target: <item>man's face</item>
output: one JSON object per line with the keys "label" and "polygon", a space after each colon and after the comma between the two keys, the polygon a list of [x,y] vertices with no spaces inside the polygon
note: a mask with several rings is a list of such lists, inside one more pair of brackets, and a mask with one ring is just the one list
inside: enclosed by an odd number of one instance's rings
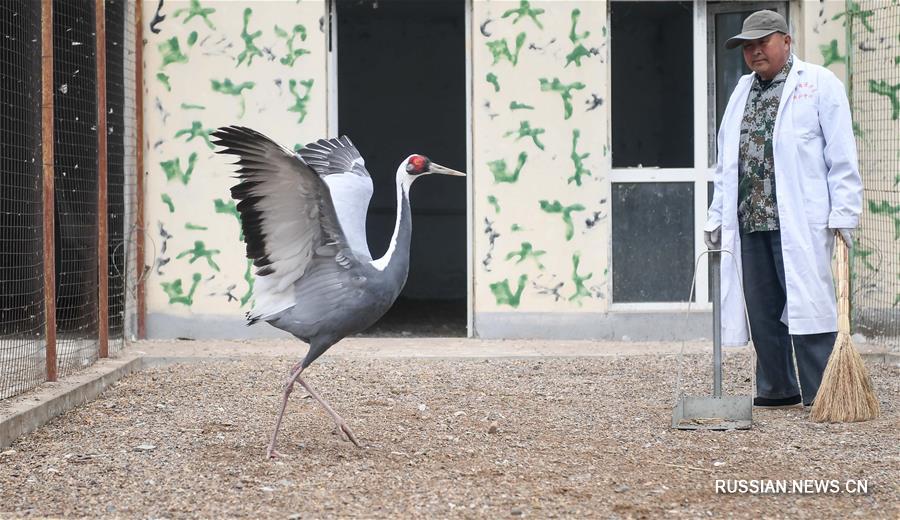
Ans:
{"label": "man's face", "polygon": [[742,46],[743,56],[749,68],[766,80],[771,80],[777,74],[787,61],[790,53],[791,36],[777,32],[759,39],[745,41]]}

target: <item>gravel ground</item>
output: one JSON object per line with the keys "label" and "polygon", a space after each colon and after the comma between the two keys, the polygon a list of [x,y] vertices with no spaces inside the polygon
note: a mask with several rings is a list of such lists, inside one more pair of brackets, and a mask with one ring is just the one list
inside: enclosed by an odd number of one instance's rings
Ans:
{"label": "gravel ground", "polygon": [[[348,420],[364,447],[359,449],[335,436],[329,418],[300,388],[293,394],[280,443],[281,461],[266,461],[264,455],[283,376],[293,359],[262,359],[159,367],[126,377],[96,400],[55,419],[0,453],[0,517],[254,518],[387,517],[687,517],[900,518],[900,458],[898,454],[898,417],[900,413],[900,367],[882,364],[870,366],[884,408],[881,419],[861,424],[823,425],[808,422],[802,409],[755,411],[753,430],[724,432],[670,430],[675,357],[648,355],[600,358],[489,359],[368,359],[323,358],[307,371],[307,379]],[[715,479],[837,479],[842,489],[848,479],[868,480],[868,494],[715,494]],[[689,391],[705,393],[708,356],[686,357]],[[749,388],[746,356],[728,357],[726,388]]]}

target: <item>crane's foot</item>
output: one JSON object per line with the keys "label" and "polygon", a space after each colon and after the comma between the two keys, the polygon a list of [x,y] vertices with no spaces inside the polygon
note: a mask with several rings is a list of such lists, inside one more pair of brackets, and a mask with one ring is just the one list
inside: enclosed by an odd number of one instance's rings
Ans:
{"label": "crane's foot", "polygon": [[279,452],[275,450],[273,446],[270,446],[267,448],[266,457],[269,460],[276,460],[282,457],[282,456]]}
{"label": "crane's foot", "polygon": [[348,441],[353,443],[357,447],[361,447],[359,442],[352,430],[347,423],[340,419],[340,421],[336,420],[334,433],[340,436],[344,441]]}

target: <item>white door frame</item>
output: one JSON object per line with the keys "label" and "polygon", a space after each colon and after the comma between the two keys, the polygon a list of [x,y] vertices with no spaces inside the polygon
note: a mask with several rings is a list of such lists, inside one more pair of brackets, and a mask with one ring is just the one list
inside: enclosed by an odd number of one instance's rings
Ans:
{"label": "white door frame", "polygon": [[326,20],[327,58],[326,66],[327,72],[327,88],[326,93],[327,105],[326,132],[328,138],[338,138],[338,54],[337,50],[338,40],[338,34],[336,4],[337,0],[326,0],[325,11]]}
{"label": "white door frame", "polygon": [[465,73],[466,119],[466,165],[468,174],[466,178],[466,245],[467,295],[466,300],[467,316],[466,320],[467,337],[472,338],[475,333],[474,323],[475,291],[475,264],[473,243],[474,239],[474,185],[473,126],[472,122],[473,114],[473,40],[474,36],[472,28],[473,20],[473,0],[465,0],[464,15],[466,69]]}

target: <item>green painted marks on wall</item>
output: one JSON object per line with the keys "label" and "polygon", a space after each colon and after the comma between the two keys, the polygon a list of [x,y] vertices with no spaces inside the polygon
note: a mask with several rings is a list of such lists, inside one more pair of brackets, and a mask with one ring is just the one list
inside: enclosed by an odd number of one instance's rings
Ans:
{"label": "green painted marks on wall", "polygon": [[191,223],[186,221],[185,225],[185,229],[189,230],[193,230],[202,231],[208,230],[208,227]]}
{"label": "green painted marks on wall", "polygon": [[209,266],[216,271],[220,271],[219,267],[212,258],[215,255],[220,253],[220,250],[216,249],[207,249],[204,242],[199,240],[194,242],[194,247],[179,253],[176,257],[176,259],[180,259],[186,256],[190,255],[189,263],[192,264],[197,260],[201,258],[205,258]]}
{"label": "green painted marks on wall", "polygon": [[836,20],[843,17],[842,24],[846,27],[847,23],[851,23],[854,17],[858,18],[868,32],[874,32],[874,30],[868,21],[868,18],[874,15],[874,11],[870,10],[862,10],[857,2],[849,1],[847,9],[833,16],[831,20]]}
{"label": "green painted marks on wall", "polygon": [[519,232],[524,231],[524,228],[518,224],[515,224],[515,223],[511,225],[510,230],[512,232]]}
{"label": "green painted marks on wall", "polygon": [[166,73],[160,72],[156,74],[157,80],[165,87],[166,91],[171,92],[170,78]]}
{"label": "green painted marks on wall", "polygon": [[289,82],[289,89],[295,100],[294,105],[288,108],[288,111],[293,112],[297,112],[300,116],[297,123],[302,123],[307,115],[308,111],[307,105],[309,101],[311,89],[314,83],[314,79],[303,80],[298,83],[305,88],[305,92],[302,96],[297,93],[297,81],[292,78]]}
{"label": "green painted marks on wall", "polygon": [[186,24],[193,18],[199,16],[210,29],[216,29],[215,25],[209,20],[209,15],[217,11],[213,8],[203,8],[198,0],[190,0],[189,7],[176,10],[172,15],[176,18],[180,17],[183,13],[188,13],[182,24]]}
{"label": "green painted marks on wall", "polygon": [[244,307],[249,300],[252,296],[255,278],[253,276],[252,271],[253,259],[247,259],[247,264],[246,269],[244,275],[244,280],[247,282],[248,286],[247,290],[244,295],[240,299],[240,307]]}
{"label": "green painted marks on wall", "polygon": [[879,215],[889,215],[893,219],[894,225],[894,232],[895,230],[894,239],[896,240],[900,239],[900,204],[895,206],[884,200],[880,204],[876,204],[874,201],[870,200],[868,202],[869,211],[873,214]]}
{"label": "green painted marks on wall", "polygon": [[532,128],[529,121],[521,121],[518,129],[509,131],[504,134],[504,137],[509,137],[515,135],[517,136],[515,140],[517,142],[524,137],[530,137],[537,148],[544,151],[544,146],[539,139],[539,135],[545,133],[545,129],[541,128]]}
{"label": "green painted marks on wall", "polygon": [[243,28],[240,36],[244,44],[244,48],[238,56],[236,67],[239,67],[246,60],[248,68],[252,63],[253,57],[262,57],[263,55],[261,51],[253,41],[262,35],[262,31],[258,30],[252,34],[248,32],[248,28],[249,20],[252,14],[252,9],[248,7],[243,11]]}
{"label": "green painted marks on wall", "polygon": [[575,204],[567,206],[564,206],[557,200],[550,202],[546,200],[540,200],[539,202],[541,209],[547,213],[554,214],[560,214],[565,225],[565,235],[566,241],[571,240],[574,235],[574,226],[571,214],[576,211],[584,211],[585,207],[581,204]]}
{"label": "green painted marks on wall", "polygon": [[818,45],[823,58],[823,66],[827,67],[835,63],[847,63],[847,56],[841,56],[838,47],[838,43],[836,39],[832,39],[829,44]]}
{"label": "green painted marks on wall", "polygon": [[236,208],[236,204],[234,200],[225,201],[222,199],[215,199],[214,202],[215,212],[217,213],[230,214],[236,217],[240,222],[240,216],[238,211]]}
{"label": "green painted marks on wall", "polygon": [[515,42],[515,51],[511,53],[506,38],[485,42],[493,57],[492,65],[495,65],[504,59],[510,62],[513,66],[517,65],[519,54],[526,37],[526,33],[522,32],[517,35]]}
{"label": "green painted marks on wall", "polygon": [[592,56],[594,53],[589,50],[580,42],[585,39],[590,35],[590,31],[585,31],[579,34],[576,29],[577,24],[581,13],[580,9],[576,8],[571,11],[571,26],[569,34],[569,40],[576,45],[572,51],[566,56],[566,63],[564,67],[568,67],[573,61],[579,68],[581,65],[581,59]]}
{"label": "green painted marks on wall", "polygon": [[486,81],[490,83],[494,86],[494,90],[495,92],[499,92],[500,91],[500,87],[497,76],[494,73],[490,72],[486,74]]}
{"label": "green painted marks on wall", "polygon": [[571,63],[575,63],[577,67],[581,66],[581,58],[589,57],[593,55],[593,53],[582,45],[583,44],[578,44],[566,57],[566,63],[564,67],[568,67]]}
{"label": "green painted marks on wall", "polygon": [[495,298],[497,305],[508,305],[514,308],[518,307],[521,300],[521,296],[528,278],[525,274],[519,276],[517,288],[515,292],[511,291],[508,279],[504,279],[503,281],[490,284],[490,289]]}
{"label": "green painted marks on wall", "polygon": [[198,34],[196,31],[192,31],[189,35],[187,39],[187,43],[189,47],[192,47],[196,42],[198,38]]}
{"label": "green painted marks on wall", "polygon": [[591,171],[583,166],[583,159],[588,158],[590,153],[579,154],[577,151],[577,144],[580,137],[580,130],[576,129],[573,129],[572,150],[570,157],[573,163],[575,169],[573,175],[567,179],[567,183],[575,182],[577,186],[582,186],[582,176],[591,176]]}
{"label": "green painted marks on wall", "polygon": [[190,128],[177,131],[175,134],[176,139],[184,135],[188,136],[185,142],[189,142],[198,137],[203,139],[210,149],[215,149],[209,138],[209,134],[215,129],[204,129],[199,121],[193,121]]}
{"label": "green painted marks on wall", "polygon": [[519,154],[517,164],[514,170],[510,172],[505,160],[501,159],[489,162],[487,164],[494,178],[495,183],[512,183],[516,182],[527,160],[527,153],[524,151]]}
{"label": "green painted marks on wall", "polygon": [[175,180],[180,181],[185,185],[189,183],[197,158],[197,152],[192,152],[189,157],[187,170],[182,170],[179,157],[172,160],[161,162],[160,164],[166,176],[167,181]]}
{"label": "green painted marks on wall", "polygon": [[242,242],[244,238],[242,230],[240,215],[236,207],[236,202],[233,200],[225,201],[222,199],[214,199],[214,208],[216,213],[227,214],[233,215],[238,222],[239,234],[239,238]]}
{"label": "green painted marks on wall", "polygon": [[175,209],[174,204],[171,198],[168,194],[164,193],[162,194],[161,195],[161,199],[163,203],[167,205],[168,208],[170,213],[174,213]]}
{"label": "green painted marks on wall", "polygon": [[567,299],[570,301],[575,301],[579,306],[582,305],[581,300],[586,297],[591,297],[592,294],[585,285],[585,281],[589,280],[592,277],[593,273],[587,273],[585,276],[579,275],[578,270],[580,262],[580,253],[576,252],[572,257],[573,268],[572,273],[572,278],[575,288],[575,292]]}
{"label": "green painted marks on wall", "polygon": [[234,96],[239,98],[240,110],[238,118],[243,118],[245,111],[245,100],[242,94],[243,90],[249,90],[255,88],[255,82],[249,81],[238,84],[233,83],[231,79],[227,78],[222,81],[214,80],[216,79],[211,80],[211,87],[213,91],[226,95]]}
{"label": "green painted marks on wall", "polygon": [[172,282],[161,282],[162,289],[167,295],[169,299],[169,304],[175,304],[177,303],[189,306],[193,305],[193,296],[198,285],[201,279],[200,273],[194,273],[192,277],[192,284],[188,293],[184,295],[182,283],[180,278]]}
{"label": "green painted marks on wall", "polygon": [[181,103],[180,107],[184,110],[205,110],[206,108],[205,106],[196,104]]}
{"label": "green painted marks on wall", "polygon": [[188,63],[188,57],[181,51],[179,42],[177,37],[173,37],[170,39],[164,41],[157,46],[162,59],[161,69],[173,63]]}
{"label": "green painted marks on wall", "polygon": [[511,101],[509,108],[511,110],[534,110],[533,106],[522,103],[520,103],[516,101]]}
{"label": "green painted marks on wall", "polygon": [[585,39],[590,35],[590,31],[586,31],[580,34],[577,33],[576,28],[581,13],[580,9],[576,8],[571,11],[571,26],[569,34],[569,39],[571,43],[575,44]]}
{"label": "green painted marks on wall", "polygon": [[305,26],[298,24],[292,28],[291,34],[286,31],[277,25],[274,26],[275,35],[285,40],[288,51],[286,55],[279,60],[282,64],[289,66],[293,66],[296,60],[300,57],[306,54],[310,54],[310,51],[302,48],[295,48],[295,39],[299,34],[301,41],[305,41],[307,37],[307,32]]}
{"label": "green painted marks on wall", "polygon": [[572,90],[580,90],[585,88],[585,84],[580,82],[574,82],[568,85],[561,83],[559,79],[555,77],[551,82],[545,78],[539,78],[541,92],[555,92],[560,95],[564,106],[564,119],[568,119],[572,116],[573,107],[571,102],[572,94]]}
{"label": "green painted marks on wall", "polygon": [[546,11],[540,8],[532,8],[528,0],[520,0],[520,6],[516,9],[511,9],[504,12],[501,18],[505,18],[516,15],[512,22],[514,24],[518,23],[518,21],[525,17],[530,18],[538,28],[543,29],[543,26],[538,18],[541,15]]}
{"label": "green painted marks on wall", "polygon": [[898,92],[900,92],[900,83],[893,85],[888,84],[885,80],[873,81],[875,80],[868,80],[869,92],[888,97],[890,101],[892,109],[892,113],[891,118],[896,121],[900,115],[900,99],[898,99]]}
{"label": "green painted marks on wall", "polygon": [[511,252],[506,256],[506,260],[516,259],[516,264],[519,264],[528,259],[532,259],[540,270],[544,270],[545,266],[540,261],[540,256],[546,254],[546,250],[535,250],[530,242],[522,242],[518,251]]}
{"label": "green painted marks on wall", "polygon": [[500,207],[498,201],[496,197],[490,194],[487,198],[487,202],[492,206],[496,213],[500,213]]}

